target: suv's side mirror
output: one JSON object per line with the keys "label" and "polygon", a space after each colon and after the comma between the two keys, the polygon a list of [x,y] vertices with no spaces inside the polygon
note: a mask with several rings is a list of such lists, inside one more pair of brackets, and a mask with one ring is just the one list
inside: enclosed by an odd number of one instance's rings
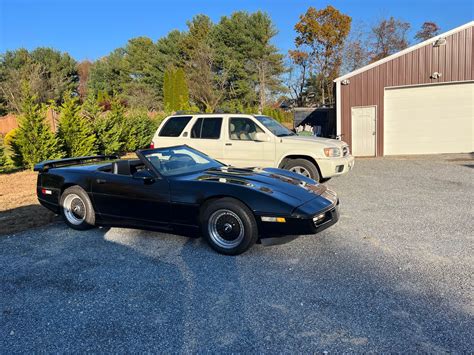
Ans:
{"label": "suv's side mirror", "polygon": [[137,172],[133,174],[133,178],[138,180],[142,180],[145,184],[150,184],[154,182],[155,180],[155,178],[151,172],[145,169],[138,171]]}
{"label": "suv's side mirror", "polygon": [[256,132],[254,137],[254,141],[261,142],[268,142],[269,140],[269,138],[267,134],[263,132]]}

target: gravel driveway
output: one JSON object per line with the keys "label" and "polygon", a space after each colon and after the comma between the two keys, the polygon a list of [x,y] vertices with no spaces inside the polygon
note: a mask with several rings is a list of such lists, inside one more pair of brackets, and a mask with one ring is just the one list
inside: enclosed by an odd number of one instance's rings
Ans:
{"label": "gravel driveway", "polygon": [[358,159],[354,170],[349,175],[332,180],[327,184],[340,194],[342,214],[338,224],[316,236],[304,236],[288,244],[269,247],[258,245],[239,257],[219,256],[200,240],[151,232],[116,228],[76,232],[59,223],[14,235],[0,237],[0,353],[43,351],[48,352],[139,352],[271,352],[304,353],[317,351],[472,352],[474,327],[473,282],[474,267],[473,238],[474,162],[466,157],[443,156],[405,159]]}

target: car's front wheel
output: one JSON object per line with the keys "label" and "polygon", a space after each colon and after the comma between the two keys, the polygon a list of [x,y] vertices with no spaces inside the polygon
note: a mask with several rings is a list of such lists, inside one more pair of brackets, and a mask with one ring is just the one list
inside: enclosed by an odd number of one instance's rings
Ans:
{"label": "car's front wheel", "polygon": [[249,249],[257,241],[258,235],[258,228],[254,217],[251,211],[244,204],[237,200],[232,198],[221,198],[221,199],[210,201],[204,208],[201,215],[201,226],[203,235],[211,247],[218,252],[227,255],[237,255],[242,253]]}
{"label": "car's front wheel", "polygon": [[80,230],[84,230],[92,228],[95,226],[95,213],[91,202],[86,192],[79,186],[73,186],[64,190],[60,199],[61,215],[68,226],[74,229]]}

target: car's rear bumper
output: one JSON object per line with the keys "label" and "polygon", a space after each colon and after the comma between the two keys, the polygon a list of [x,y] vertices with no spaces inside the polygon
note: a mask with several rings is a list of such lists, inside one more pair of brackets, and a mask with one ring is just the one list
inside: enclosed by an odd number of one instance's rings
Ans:
{"label": "car's rear bumper", "polygon": [[323,178],[328,178],[336,176],[345,174],[351,170],[354,166],[354,158],[351,154],[349,156],[337,158],[318,159],[317,161],[321,174]]}
{"label": "car's rear bumper", "polygon": [[[272,238],[277,238],[287,236],[293,236],[313,234],[319,233],[333,225],[339,220],[339,201],[338,203],[325,211],[320,211],[316,213],[310,218],[303,218],[293,217],[285,218],[285,223],[267,222],[259,221],[259,230],[261,239]],[[312,219],[319,215],[323,213],[325,218],[316,223]]]}

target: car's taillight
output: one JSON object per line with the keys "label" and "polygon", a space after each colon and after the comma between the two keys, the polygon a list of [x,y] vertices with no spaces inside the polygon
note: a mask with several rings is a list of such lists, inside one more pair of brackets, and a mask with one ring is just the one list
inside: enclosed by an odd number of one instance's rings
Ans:
{"label": "car's taillight", "polygon": [[150,144],[150,148],[149,146],[150,149],[154,149],[154,143],[153,140]]}

